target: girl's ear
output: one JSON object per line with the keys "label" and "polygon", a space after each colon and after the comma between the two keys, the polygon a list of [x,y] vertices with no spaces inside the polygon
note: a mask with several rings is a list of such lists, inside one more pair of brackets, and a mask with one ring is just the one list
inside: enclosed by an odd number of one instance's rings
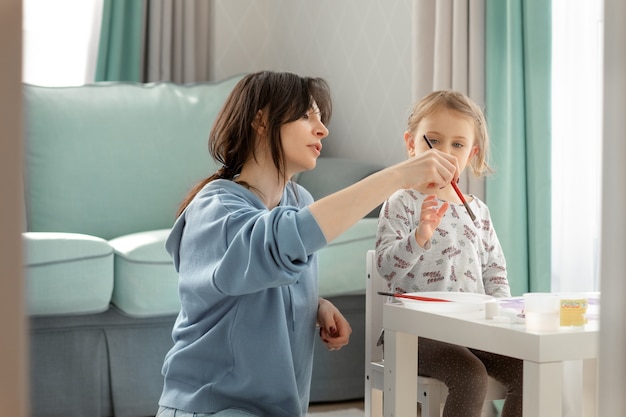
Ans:
{"label": "girl's ear", "polygon": [[414,135],[410,132],[405,130],[404,134],[404,138],[405,144],[407,151],[409,157],[415,156],[415,144]]}
{"label": "girl's ear", "polygon": [[476,144],[475,146],[473,146],[468,157],[468,161],[470,160],[479,153],[479,148]]}

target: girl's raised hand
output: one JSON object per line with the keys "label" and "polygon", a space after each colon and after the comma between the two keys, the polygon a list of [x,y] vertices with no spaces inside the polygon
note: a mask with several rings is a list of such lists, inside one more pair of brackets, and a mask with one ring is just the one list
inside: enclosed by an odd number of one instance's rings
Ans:
{"label": "girl's raised hand", "polygon": [[415,233],[415,237],[418,244],[422,247],[429,241],[449,206],[449,202],[445,202],[440,206],[438,208],[438,203],[435,195],[428,195],[422,203],[419,223]]}

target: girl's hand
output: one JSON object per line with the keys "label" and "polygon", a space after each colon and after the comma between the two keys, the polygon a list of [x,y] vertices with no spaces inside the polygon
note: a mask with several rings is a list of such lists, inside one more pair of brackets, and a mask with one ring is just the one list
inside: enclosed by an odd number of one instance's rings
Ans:
{"label": "girl's hand", "polygon": [[329,350],[337,350],[348,344],[350,335],[352,331],[350,324],[335,306],[329,301],[319,297],[317,318],[317,322],[320,327],[320,337],[322,341]]}
{"label": "girl's hand", "polygon": [[436,195],[428,195],[424,200],[421,207],[420,220],[417,228],[415,232],[415,237],[418,244],[422,247],[429,241],[449,206],[449,202],[445,202],[439,207],[437,207]]}

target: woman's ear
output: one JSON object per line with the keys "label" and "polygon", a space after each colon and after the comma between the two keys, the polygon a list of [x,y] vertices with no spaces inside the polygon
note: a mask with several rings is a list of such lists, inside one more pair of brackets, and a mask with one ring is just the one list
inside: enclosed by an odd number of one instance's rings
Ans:
{"label": "woman's ear", "polygon": [[252,124],[253,129],[255,129],[255,130],[258,135],[264,135],[267,129],[267,122],[263,111],[259,110],[256,115]]}
{"label": "woman's ear", "polygon": [[407,151],[409,157],[415,156],[415,144],[414,135],[410,132],[405,130],[404,134],[404,138],[405,144]]}

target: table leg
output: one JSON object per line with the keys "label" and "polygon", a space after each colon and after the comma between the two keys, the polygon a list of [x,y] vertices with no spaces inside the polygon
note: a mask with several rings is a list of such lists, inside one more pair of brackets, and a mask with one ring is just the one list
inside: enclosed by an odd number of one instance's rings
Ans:
{"label": "table leg", "polygon": [[583,361],[582,382],[582,417],[593,417],[597,416],[597,359],[588,359]]}
{"label": "table leg", "polygon": [[386,329],[385,334],[384,383],[384,397],[383,404],[385,417],[394,417],[415,416],[417,412],[417,336],[397,332]]}
{"label": "table leg", "polygon": [[524,360],[523,373],[523,417],[551,417],[562,416],[563,369],[562,362],[537,363]]}

